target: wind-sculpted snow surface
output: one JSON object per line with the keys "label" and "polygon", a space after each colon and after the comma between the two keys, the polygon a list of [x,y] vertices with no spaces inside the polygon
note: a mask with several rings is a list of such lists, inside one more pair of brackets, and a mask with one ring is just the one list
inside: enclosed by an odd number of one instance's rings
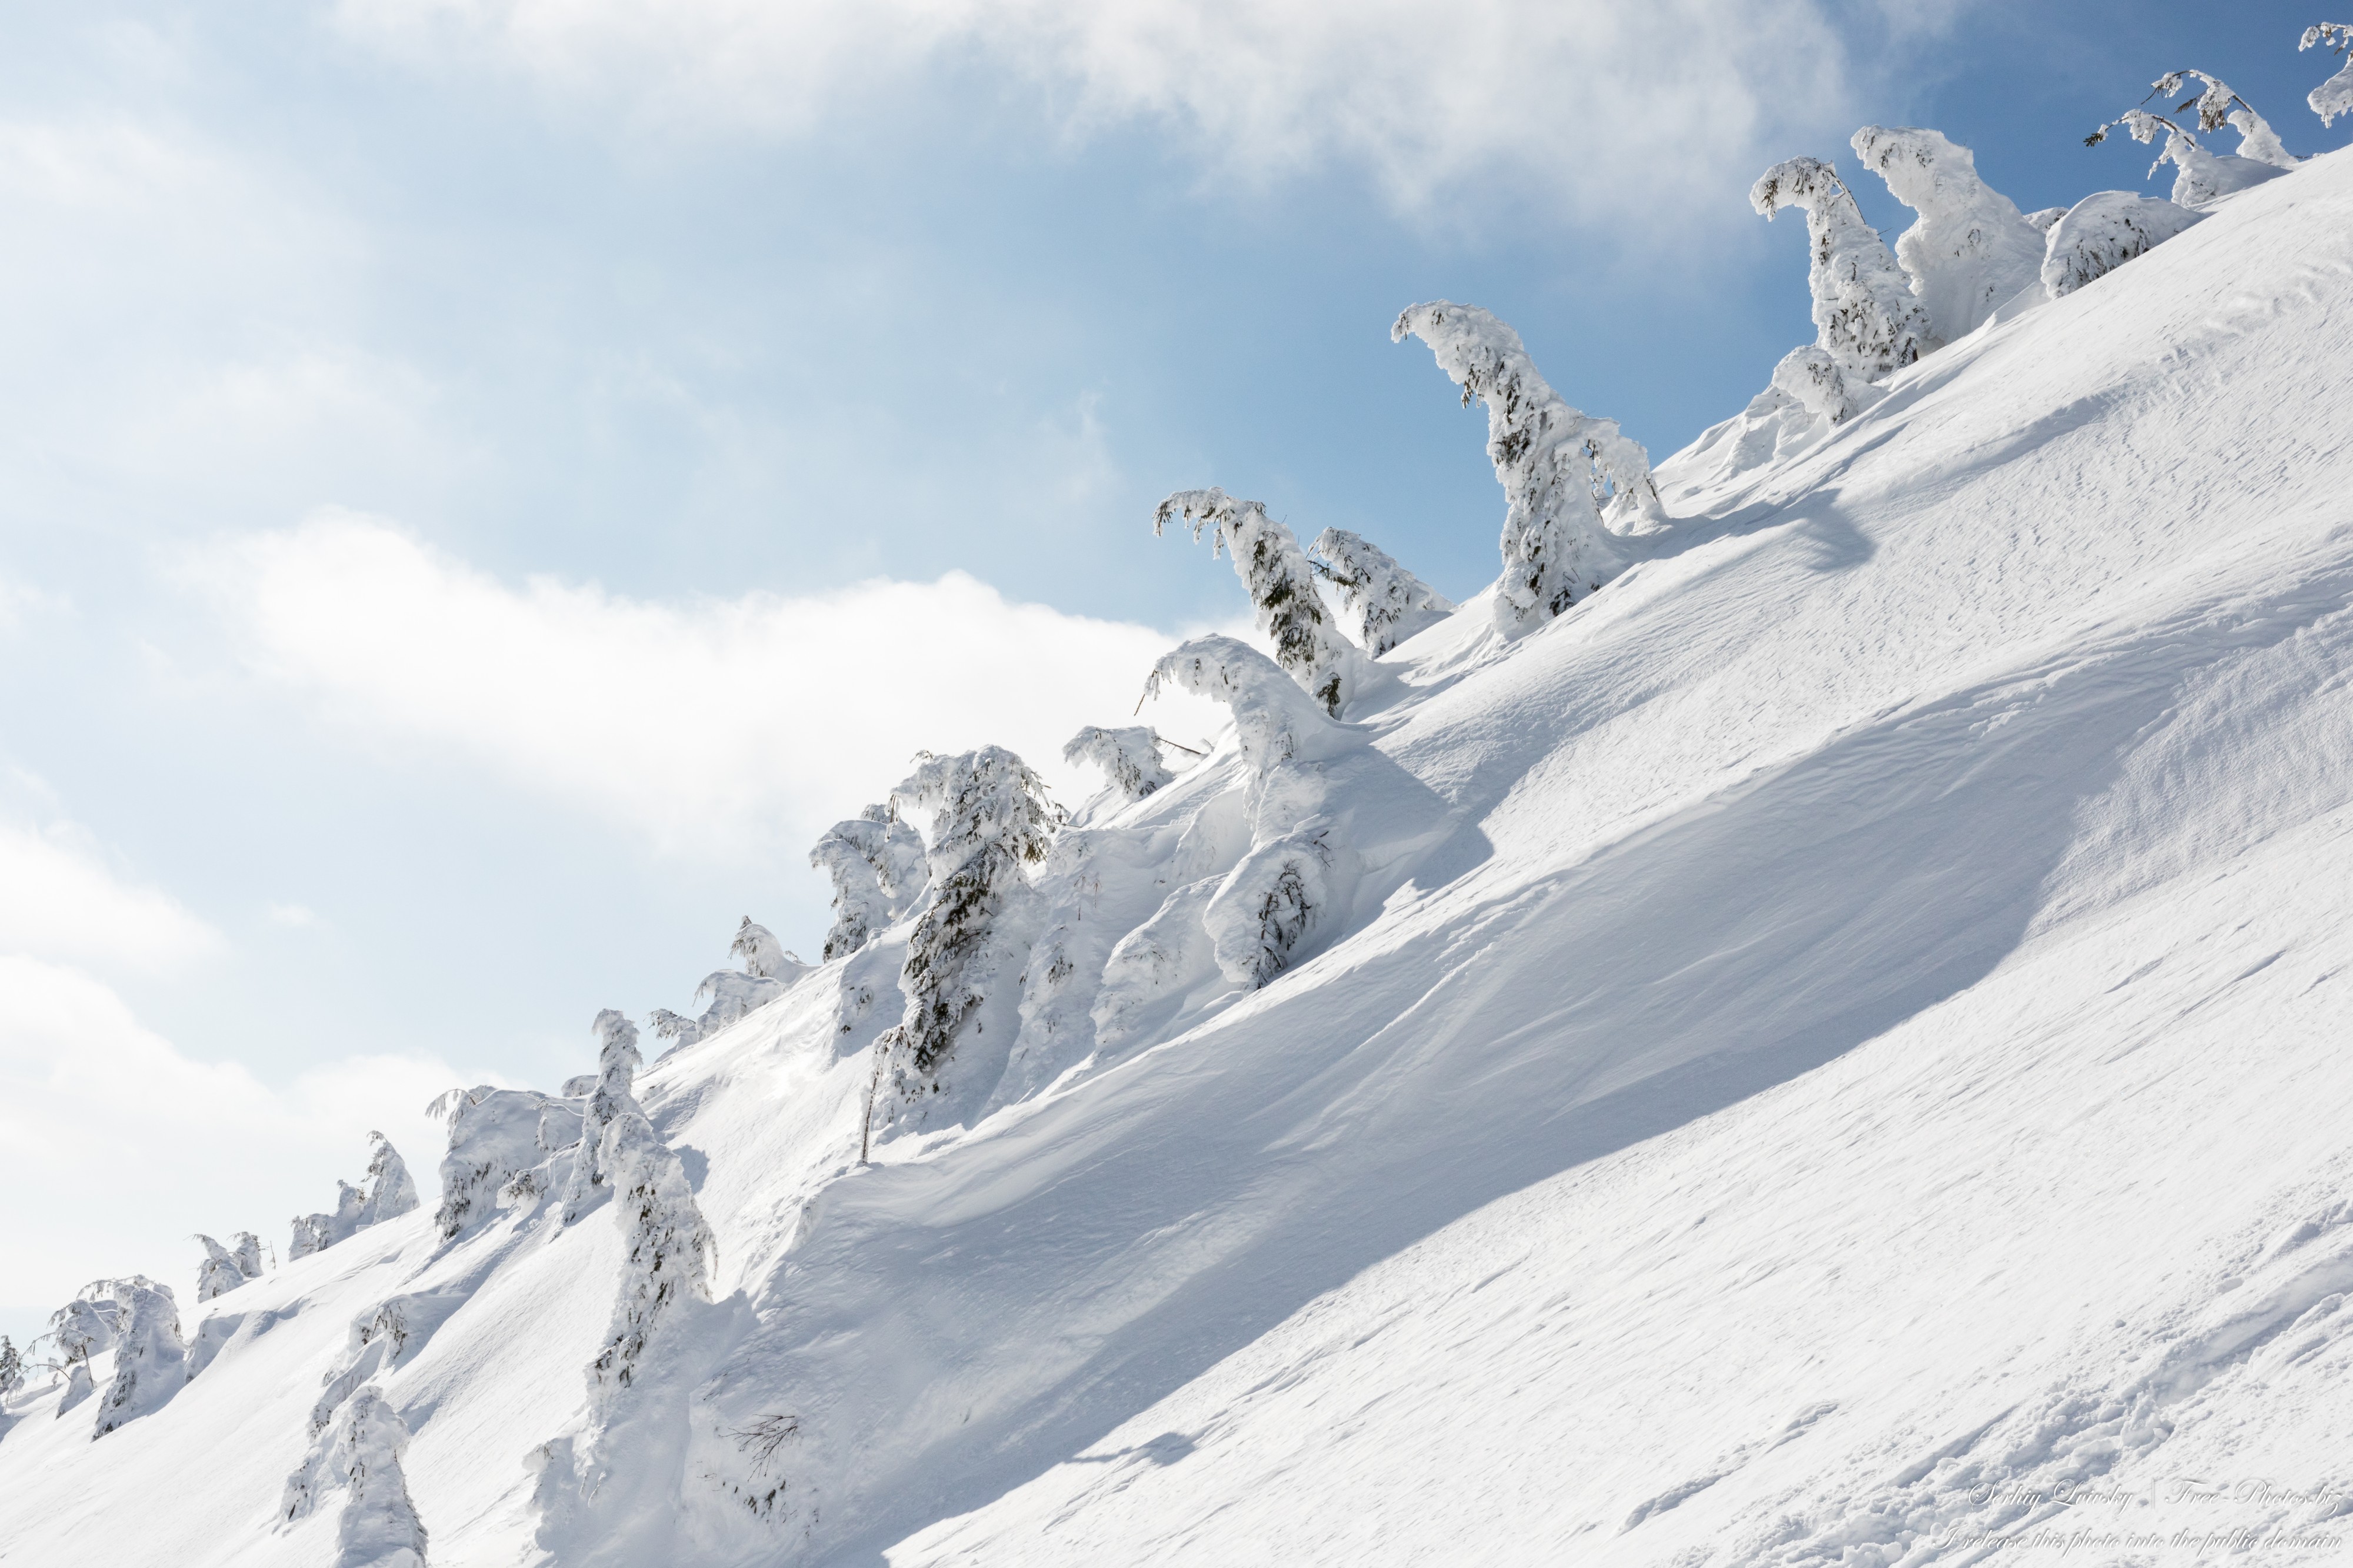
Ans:
{"label": "wind-sculpted snow surface", "polygon": [[1461,390],[1462,403],[1483,402],[1489,417],[1488,454],[1508,500],[1502,543],[1504,572],[1494,599],[1495,624],[1509,637],[1541,626],[1622,570],[1626,558],[1604,519],[1625,530],[1663,519],[1644,448],[1623,436],[1615,421],[1589,416],[1567,403],[1539,373],[1517,332],[1482,308],[1441,300],[1409,306],[1392,325],[1392,341],[1419,336],[1431,350],[1439,365]]}
{"label": "wind-sculpted snow surface", "polygon": [[[0,1550],[10,1563],[311,1568],[341,1551],[337,1506],[278,1523],[280,1491],[313,1449],[312,1410],[372,1353],[325,1431],[371,1386],[412,1432],[400,1468],[437,1567],[639,1568],[1562,1562],[1742,1568],[2018,1561],[2335,1565],[2348,1547],[2339,1458],[2353,1440],[2353,157],[2330,153],[2253,189],[2086,288],[2006,307],[1812,441],[1694,497],[1606,593],[1521,638],[1496,638],[1478,604],[1396,650],[1345,724],[1250,647],[1203,638],[1157,673],[1229,701],[1237,723],[1197,765],[1060,835],[968,757],[905,798],[953,872],[986,831],[1040,844],[1018,867],[1035,911],[969,1016],[1011,1046],[963,1114],[861,1147],[878,1034],[905,1021],[916,921],[900,918],[780,998],[638,1077],[605,1140],[638,1201],[567,1227],[545,1184],[568,1170],[583,1100],[493,1089],[457,1096],[440,1206],[382,1223],[194,1309],[188,1341],[218,1349],[169,1402],[92,1443],[96,1403],[114,1382],[114,1297],[82,1302],[83,1388],[37,1372],[0,1408]],[[1320,910],[1301,859],[1307,841],[1333,850]],[[1250,944],[1297,929],[1260,984]],[[2114,1525],[2157,1544],[2056,1543]]]}

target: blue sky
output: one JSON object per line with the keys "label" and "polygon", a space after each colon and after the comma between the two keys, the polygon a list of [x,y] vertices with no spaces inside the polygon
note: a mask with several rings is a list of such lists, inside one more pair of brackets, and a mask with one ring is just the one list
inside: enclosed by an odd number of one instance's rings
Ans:
{"label": "blue sky", "polygon": [[[1862,122],[1933,124],[1975,150],[1986,177],[2030,210],[2142,182],[2146,149],[2079,142],[2173,66],[2224,75],[2305,153],[2341,145],[2301,104],[2332,66],[2293,47],[2309,15],[2290,5],[1859,5],[1820,0],[1243,5],[1200,1],[927,0],[763,6],[744,0],[274,0],[207,7],[0,5],[0,1169],[65,1196],[0,1284],[0,1327],[19,1327],[95,1273],[187,1274],[195,1227],[269,1236],[360,1169],[366,1125],[395,1128],[427,1190],[436,1160],[415,1108],[454,1077],[549,1083],[582,1068],[596,1008],[681,1007],[746,911],[807,952],[823,929],[826,890],[803,860],[815,831],[887,789],[909,752],[1003,740],[1032,752],[1127,703],[1156,647],[1242,610],[1230,571],[1147,525],[1169,489],[1211,483],[1264,500],[1299,531],[1356,528],[1459,596],[1492,575],[1500,510],[1477,416],[1388,321],[1417,299],[1472,300],[1513,321],[1563,393],[1665,455],[1746,401],[1787,348],[1809,338],[1801,225],[1757,220],[1745,191],[1767,162],[1800,152],[1838,158]],[[1907,219],[1873,181],[1856,193],[1890,238]]]}

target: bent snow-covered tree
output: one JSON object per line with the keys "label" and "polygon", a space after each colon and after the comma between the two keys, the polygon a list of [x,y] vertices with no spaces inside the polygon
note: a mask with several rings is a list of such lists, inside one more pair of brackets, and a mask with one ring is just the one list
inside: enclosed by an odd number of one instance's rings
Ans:
{"label": "bent snow-covered tree", "polygon": [[108,1289],[115,1308],[115,1373],[112,1384],[100,1404],[93,1436],[100,1438],[132,1421],[164,1406],[186,1382],[186,1346],[182,1337],[174,1299],[169,1288],[141,1278],[111,1281]]}
{"label": "bent snow-covered tree", "polygon": [[1392,341],[1418,336],[1430,348],[1440,367],[1461,390],[1462,402],[1483,401],[1489,423],[1488,454],[1506,494],[1507,512],[1501,542],[1504,569],[1495,603],[1496,626],[1509,636],[1536,628],[1610,579],[1626,563],[1604,520],[1630,526],[1637,519],[1663,519],[1645,449],[1621,434],[1615,421],[1589,416],[1564,401],[1538,372],[1517,332],[1483,309],[1440,300],[1409,306],[1393,323]]}
{"label": "bent snow-covered tree", "polygon": [[718,971],[706,975],[695,992],[694,1001],[700,1004],[709,997],[709,1005],[698,1017],[689,1018],[665,1008],[653,1009],[649,1018],[656,1035],[672,1042],[663,1058],[721,1031],[782,994],[813,968],[782,947],[772,932],[746,916],[743,919],[729,952],[744,962],[743,971]]}
{"label": "bent snow-covered tree", "polygon": [[1897,239],[1894,252],[1927,316],[1928,338],[1923,352],[1957,340],[1980,325],[1999,305],[2037,283],[2043,253],[2043,231],[2030,224],[2015,204],[1986,184],[1975,169],[1973,153],[1933,129],[1871,126],[1856,131],[1851,143],[1865,166],[1879,174],[1894,195],[1919,216]]}
{"label": "bent snow-covered tree", "polygon": [[714,1237],[701,1213],[680,1158],[661,1139],[632,1097],[605,1131],[599,1158],[614,1187],[617,1216],[628,1246],[621,1285],[606,1342],[588,1372],[592,1405],[602,1414],[633,1380],[656,1327],[683,1300],[707,1300],[717,1253]]}
{"label": "bent snow-covered tree", "polygon": [[360,1227],[362,1214],[367,1205],[365,1190],[338,1180],[338,1205],[332,1214],[316,1213],[291,1220],[291,1236],[287,1255],[290,1260],[313,1254],[349,1237]]}
{"label": "bent snow-covered tree", "polygon": [[2323,22],[2306,29],[2299,45],[2299,50],[2326,46],[2345,58],[2336,74],[2311,91],[2306,100],[2312,110],[2322,118],[2325,126],[2331,126],[2337,114],[2353,113],[2353,26]]}
{"label": "bent snow-covered tree", "polygon": [[[929,816],[930,902],[913,925],[901,979],[907,1005],[901,1023],[877,1039],[877,1071],[888,1074],[887,1120],[911,1112],[921,1122],[923,1102],[944,1092],[967,1023],[998,978],[1009,982],[1022,967],[1021,929],[1034,896],[1025,868],[1047,856],[1060,814],[1047,801],[1043,781],[1012,752],[990,745],[958,756],[930,758],[893,792],[892,799],[904,812]],[[958,1085],[986,1092],[988,1084]]]}
{"label": "bent snow-covered tree", "polygon": [[828,963],[861,949],[872,934],[912,910],[926,886],[925,854],[921,837],[882,804],[866,807],[860,817],[836,823],[810,850],[810,865],[828,873],[834,886],[834,922],[826,938],[820,957]]}
{"label": "bent snow-covered tree", "polygon": [[743,918],[730,949],[730,956],[741,959],[744,973],[754,977],[784,979],[791,977],[805,967],[794,954],[784,949],[773,932],[746,915]]}
{"label": "bent snow-covered tree", "polygon": [[[1875,230],[1864,222],[1853,197],[1831,164],[1810,157],[1797,157],[1774,165],[1751,187],[1751,207],[1770,221],[1783,209],[1794,206],[1806,213],[1810,258],[1809,281],[1818,342],[1845,381],[1874,384],[1917,359],[1934,338],[1926,307],[1913,294],[1911,281]],[[1852,404],[1858,394],[1843,388],[1839,396]]]}
{"label": "bent snow-covered tree", "polygon": [[206,1258],[200,1264],[195,1297],[199,1303],[209,1301],[244,1284],[249,1277],[240,1267],[237,1256],[209,1235],[198,1234],[195,1238],[206,1247]]}
{"label": "bent snow-covered tree", "polygon": [[1148,676],[1144,694],[1152,698],[1166,686],[1226,705],[1234,718],[1238,748],[1244,761],[1261,776],[1285,763],[1330,756],[1361,731],[1333,723],[1317,704],[1299,691],[1262,653],[1232,637],[1212,634],[1189,640],[1161,657]]}
{"label": "bent snow-covered tree", "polygon": [[2135,141],[2147,145],[2162,135],[2165,145],[2147,173],[2151,175],[2168,162],[2178,169],[2170,197],[2174,203],[2188,207],[2202,207],[2237,191],[2275,178],[2286,172],[2283,167],[2250,157],[2214,153],[2199,143],[2195,134],[2166,116],[2134,108],[2117,120],[2101,126],[2084,139],[2086,145],[2099,145],[2116,123],[2124,125]]}
{"label": "bent snow-covered tree", "polygon": [[1090,726],[1082,729],[1062,749],[1065,763],[1092,764],[1103,774],[1107,784],[1126,803],[1143,799],[1174,781],[1175,773],[1166,766],[1159,750],[1160,739],[1152,728],[1140,726],[1112,728]]}
{"label": "bent snow-covered tree", "polygon": [[407,1489],[403,1466],[409,1437],[408,1428],[375,1384],[368,1384],[351,1394],[332,1433],[322,1432],[301,1467],[290,1476],[280,1503],[280,1519],[290,1522],[310,1516],[330,1492],[343,1491],[333,1568],[425,1568],[428,1535]]}
{"label": "bent snow-covered tree", "polygon": [[1261,502],[1230,498],[1220,489],[1178,491],[1163,500],[1154,516],[1155,536],[1175,518],[1189,521],[1195,540],[1208,531],[1214,552],[1228,551],[1256,612],[1256,625],[1274,647],[1276,662],[1336,718],[1359,684],[1358,651],[1332,623],[1315,586],[1314,570],[1291,531],[1268,516]]}
{"label": "bent snow-covered tree", "polygon": [[1313,563],[1318,574],[1342,590],[1345,615],[1354,622],[1349,633],[1368,655],[1377,658],[1453,612],[1457,605],[1388,554],[1351,531],[1326,528],[1312,544]]}
{"label": "bent snow-covered tree", "polygon": [[411,1213],[419,1206],[418,1192],[402,1158],[382,1131],[372,1131],[368,1134],[374,1144],[368,1172],[368,1185],[357,1223],[362,1228]]}

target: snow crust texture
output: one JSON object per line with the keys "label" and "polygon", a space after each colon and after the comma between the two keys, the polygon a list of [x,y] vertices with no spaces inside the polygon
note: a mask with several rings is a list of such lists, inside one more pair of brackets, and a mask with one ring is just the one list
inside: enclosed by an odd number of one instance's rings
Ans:
{"label": "snow crust texture", "polygon": [[[731,972],[775,987],[647,1065],[617,1013],[566,1091],[454,1089],[436,1203],[403,1202],[390,1160],[325,1221],[352,1229],[269,1270],[215,1243],[194,1300],[140,1278],[93,1284],[0,1393],[0,1562],[362,1568],[1451,1563],[1883,1567],[1998,1561],[2077,1529],[2115,1534],[2072,1559],[2116,1565],[2343,1563],[2353,1537],[2342,1459],[2353,1437],[2353,153],[2319,155],[2195,210],[2107,192],[2049,221],[2034,279],[1942,348],[1904,360],[1947,306],[1962,312],[2025,250],[1929,243],[1952,216],[2000,211],[1924,132],[1869,137],[1921,200],[1916,269],[1851,227],[1827,165],[1777,170],[1767,201],[1820,209],[1841,338],[1812,345],[1852,396],[1833,420],[1800,380],[1656,467],[1558,398],[1492,316],[1430,304],[1403,321],[1487,413],[1525,571],[1375,655],[1268,585],[1316,584],[1287,528],[1215,491],[1171,502],[1237,550],[1255,605],[1303,630],[1288,663],[1227,637],[1192,640],[1139,675],[1223,703],[1232,728],[1181,763],[1129,731],[1096,732],[1104,794],[1065,822],[1020,759],[996,748],[924,760],[883,805],[829,835],[863,927],[810,967],[747,923]],[[1615,562],[1606,593],[1542,594],[1580,537]],[[1377,582],[1371,555],[1318,542],[1325,563]]]}

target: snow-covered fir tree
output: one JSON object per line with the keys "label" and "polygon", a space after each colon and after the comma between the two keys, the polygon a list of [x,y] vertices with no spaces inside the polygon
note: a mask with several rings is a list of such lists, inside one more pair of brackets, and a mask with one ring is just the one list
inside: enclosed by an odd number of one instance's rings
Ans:
{"label": "snow-covered fir tree", "polygon": [[657,1326],[683,1300],[708,1300],[717,1242],[700,1211],[680,1158],[662,1140],[632,1098],[605,1131],[599,1157],[615,1191],[615,1212],[628,1242],[623,1278],[607,1342],[589,1369],[590,1402],[601,1413],[609,1410],[618,1393],[631,1384]]}
{"label": "snow-covered fir tree", "polygon": [[1894,252],[1927,316],[1927,335],[1923,351],[1957,340],[1981,324],[1998,305],[2036,284],[2043,254],[2043,232],[2030,225],[2013,202],[1987,184],[1975,169],[1973,153],[1932,129],[1871,126],[1856,131],[1851,143],[1863,164],[1880,174],[1893,195],[1919,216],[1897,239]]}
{"label": "snow-covered fir tree", "polygon": [[756,977],[779,979],[805,967],[796,956],[784,949],[773,932],[746,915],[742,920],[730,949],[730,956],[741,960],[745,973]]}
{"label": "snow-covered fir tree", "polygon": [[2168,73],[2154,83],[2149,96],[2169,98],[2192,78],[2204,85],[2202,92],[2177,106],[2177,110],[2194,107],[2198,132],[2207,134],[2229,127],[2240,134],[2238,156],[2284,170],[2295,167],[2303,161],[2287,152],[2274,131],[2252,104],[2220,79],[2200,70],[2186,69]]}
{"label": "snow-covered fir tree", "polygon": [[2041,277],[2050,298],[2060,299],[2197,224],[2205,215],[2178,204],[2123,192],[2097,192],[2078,203],[2052,228]]}
{"label": "snow-covered fir tree", "polygon": [[1393,323],[1392,341],[1420,337],[1469,404],[1474,397],[1485,403],[1489,425],[1488,454],[1506,494],[1507,512],[1501,542],[1504,570],[1494,607],[1498,628],[1511,636],[1538,627],[1616,574],[1626,563],[1604,520],[1623,529],[1663,520],[1645,449],[1621,434],[1615,421],[1589,416],[1566,403],[1537,371],[1518,333],[1483,309],[1440,300],[1409,306]]}
{"label": "snow-covered fir tree", "polygon": [[414,1181],[396,1148],[381,1131],[370,1131],[373,1147],[367,1173],[368,1184],[357,1224],[362,1228],[413,1212],[421,1205]]}
{"label": "snow-covered fir tree", "polygon": [[108,1289],[115,1308],[115,1371],[111,1385],[99,1405],[93,1436],[101,1437],[166,1404],[186,1382],[186,1347],[181,1332],[175,1300],[168,1287],[136,1277],[110,1282]]}
{"label": "snow-covered fir tree", "polygon": [[0,1400],[17,1390],[24,1381],[22,1354],[6,1334],[0,1334]]}
{"label": "snow-covered fir tree", "polygon": [[598,1190],[607,1184],[610,1173],[604,1168],[602,1148],[604,1134],[635,1102],[632,1092],[634,1076],[641,1062],[636,1026],[617,1009],[600,1010],[591,1027],[599,1046],[597,1085],[589,1097],[565,1199],[564,1224],[574,1224],[595,1201]]}
{"label": "snow-covered fir tree", "polygon": [[923,892],[926,880],[924,850],[921,837],[884,804],[867,806],[859,817],[836,823],[810,850],[810,865],[828,873],[834,886],[834,921],[820,954],[828,963],[861,949],[871,935],[911,910]]}
{"label": "snow-covered fir tree", "polygon": [[[997,982],[1009,983],[1021,972],[1035,899],[1025,868],[1045,858],[1061,815],[1048,800],[1043,781],[1013,752],[989,745],[960,755],[930,757],[892,794],[894,804],[907,815],[928,817],[929,902],[915,921],[901,977],[907,1005],[901,1022],[876,1041],[878,1099],[868,1125],[877,1131],[905,1120],[919,1127],[932,1120],[933,1101],[950,1088],[955,1056],[969,1024]],[[954,1087],[987,1093],[984,1068]],[[1010,1025],[1000,1025],[1001,1048],[1010,1049]]]}
{"label": "snow-covered fir tree", "polygon": [[712,1036],[782,994],[813,968],[782,947],[771,931],[744,916],[729,952],[744,964],[741,971],[718,971],[705,976],[694,994],[695,1003],[710,1002],[699,1016],[689,1018],[663,1007],[652,1010],[649,1021],[656,1035],[670,1042],[663,1058]]}
{"label": "snow-covered fir tree", "polygon": [[1818,346],[1831,354],[1843,378],[1867,384],[1877,383],[1916,360],[1934,337],[1926,308],[1913,293],[1910,279],[1874,229],[1865,223],[1852,195],[1831,164],[1810,157],[1796,157],[1774,165],[1751,187],[1751,207],[1769,220],[1792,205],[1806,213],[1810,260],[1809,280]]}
{"label": "snow-covered fir tree", "polygon": [[1065,745],[1062,755],[1066,763],[1093,764],[1103,774],[1108,786],[1124,802],[1131,803],[1146,797],[1175,780],[1176,775],[1166,765],[1160,752],[1160,738],[1152,728],[1140,726],[1115,728],[1086,726]]}
{"label": "snow-covered fir tree", "polygon": [[2329,48],[2344,58],[2337,73],[2308,93],[2307,101],[2312,110],[2321,118],[2325,126],[2331,126],[2337,114],[2353,113],[2353,25],[2325,23],[2307,27],[2299,43],[2299,50],[2321,47]]}
{"label": "snow-covered fir tree", "polygon": [[448,1148],[439,1168],[441,1199],[436,1215],[437,1231],[446,1242],[480,1226],[494,1215],[501,1203],[526,1199],[544,1191],[545,1163],[554,1153],[577,1145],[586,1107],[579,1099],[552,1097],[537,1091],[481,1087],[452,1090],[437,1100],[428,1111],[448,1117]]}
{"label": "snow-covered fir tree", "polygon": [[1334,723],[1254,647],[1219,633],[1191,639],[1161,657],[1146,679],[1145,695],[1151,698],[1168,687],[1225,705],[1233,717],[1238,749],[1246,763],[1261,776],[1294,758],[1329,755],[1336,748],[1335,738],[1356,732]]}
{"label": "snow-covered fir tree", "polygon": [[1227,551],[1252,604],[1258,628],[1273,647],[1276,662],[1336,718],[1353,697],[1361,680],[1359,650],[1337,630],[1316,590],[1313,567],[1290,529],[1268,516],[1261,502],[1231,498],[1219,489],[1176,491],[1161,501],[1153,517],[1155,536],[1176,519],[1189,523],[1194,539],[1209,534],[1213,553]]}
{"label": "snow-covered fir tree", "polygon": [[1452,613],[1457,605],[1387,553],[1350,531],[1326,528],[1311,546],[1316,574],[1340,589],[1352,638],[1375,658]]}
{"label": "snow-covered fir tree", "polygon": [[260,1239],[251,1231],[238,1231],[232,1237],[231,1258],[247,1279],[259,1279],[264,1270]]}
{"label": "snow-covered fir tree", "polygon": [[426,1568],[428,1534],[406,1484],[404,1463],[410,1434],[378,1386],[372,1384],[357,1388],[341,1406],[341,1417],[331,1434],[322,1433],[301,1467],[289,1477],[280,1502],[280,1519],[290,1523],[310,1516],[332,1495],[342,1493],[333,1568]]}
{"label": "snow-covered fir tree", "polygon": [[206,1257],[200,1266],[195,1299],[200,1303],[211,1300],[244,1284],[249,1277],[241,1269],[237,1255],[210,1236],[199,1233],[195,1238],[206,1247]]}

